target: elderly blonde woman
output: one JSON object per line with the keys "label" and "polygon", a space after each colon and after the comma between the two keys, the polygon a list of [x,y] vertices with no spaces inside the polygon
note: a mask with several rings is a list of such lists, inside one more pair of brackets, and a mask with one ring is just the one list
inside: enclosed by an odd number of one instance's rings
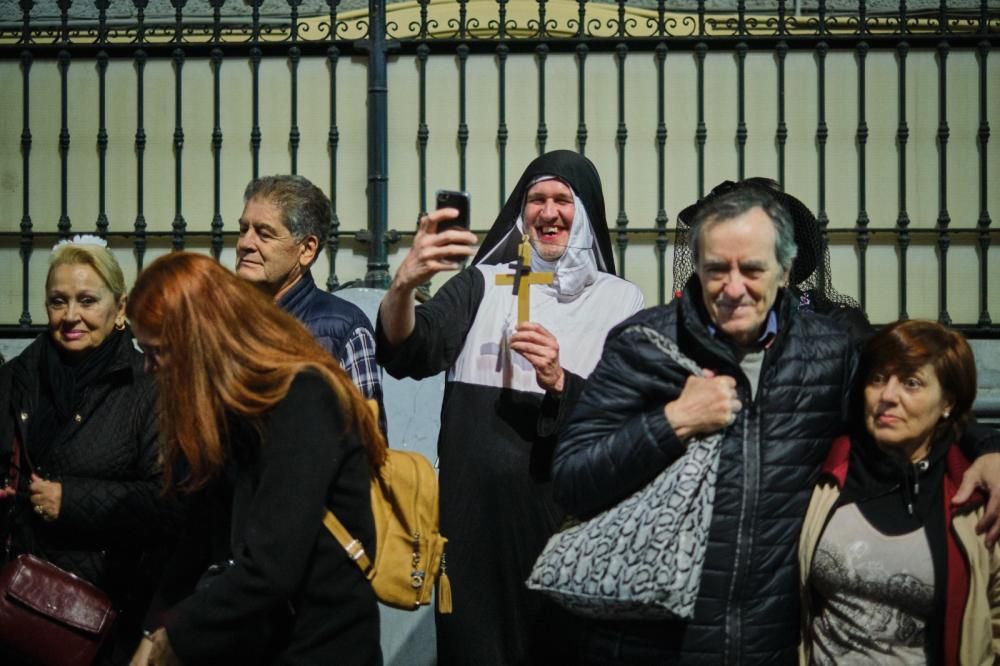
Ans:
{"label": "elderly blonde woman", "polygon": [[968,463],[957,443],[968,420],[976,391],[976,368],[970,347],[960,334],[928,321],[900,321],[885,327],[868,342],[861,358],[854,410],[856,433],[835,441],[809,507],[800,542],[800,567],[803,596],[803,662],[819,664],[994,664],[1000,651],[1000,555],[976,535],[976,524],[983,512],[981,495],[957,504],[953,501]]}
{"label": "elderly blonde woman", "polygon": [[[149,590],[149,551],[161,538],[172,516],[161,498],[162,477],[158,459],[155,384],[143,371],[143,356],[134,345],[125,317],[126,288],[121,268],[100,238],[80,237],[54,247],[44,290],[49,330],[37,338],[23,352],[0,369],[0,455],[7,483],[0,493],[0,541],[5,561],[28,552],[88,581],[105,591],[120,611],[115,640],[108,644],[100,660],[115,663],[138,642],[144,590]],[[0,645],[0,663],[21,663],[16,655],[6,654]]]}

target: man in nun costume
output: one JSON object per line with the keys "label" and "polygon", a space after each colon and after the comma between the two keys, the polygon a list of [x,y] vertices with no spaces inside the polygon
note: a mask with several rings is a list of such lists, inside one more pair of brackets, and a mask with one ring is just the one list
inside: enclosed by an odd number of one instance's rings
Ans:
{"label": "man in nun costume", "polygon": [[[454,209],[437,210],[421,220],[412,248],[400,266],[380,308],[376,332],[378,360],[393,377],[423,378],[448,369],[439,440],[441,529],[449,541],[446,550],[447,571],[452,582],[454,614],[437,616],[438,663],[475,665],[549,663],[558,658],[561,642],[559,626],[565,616],[523,585],[533,563],[564,517],[550,496],[549,471],[557,430],[599,359],[607,331],[644,306],[640,290],[615,274],[601,183],[593,163],[577,153],[563,150],[543,154],[528,165],[471,264],[444,284],[430,301],[416,307],[414,290],[441,270],[457,270],[459,262],[473,255],[474,234],[454,227],[436,234],[437,224],[455,217]],[[521,259],[523,237],[530,240],[530,271]],[[525,321],[519,321],[518,302],[529,307]]]}

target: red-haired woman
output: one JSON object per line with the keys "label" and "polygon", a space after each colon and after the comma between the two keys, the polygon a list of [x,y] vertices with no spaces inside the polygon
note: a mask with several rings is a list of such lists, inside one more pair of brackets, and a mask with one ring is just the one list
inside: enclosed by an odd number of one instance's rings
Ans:
{"label": "red-haired woman", "polygon": [[[375,419],[348,376],[293,317],[283,312],[261,293],[207,256],[180,252],[159,258],[140,274],[128,302],[128,317],[160,388],[160,429],[167,486],[188,494],[190,511],[181,545],[169,566],[146,624],[151,633],[132,662],[159,664],[283,663],[288,664],[380,664],[378,608],[371,586],[321,522],[328,507],[371,554],[375,537],[369,492],[370,469],[383,463],[385,447]],[[216,575],[198,580],[210,564]]]}
{"label": "red-haired woman", "polygon": [[816,664],[879,663],[992,664],[1000,651],[1000,555],[988,549],[974,531],[982,511],[981,496],[956,507],[951,503],[968,463],[956,443],[969,418],[976,390],[976,370],[972,352],[962,335],[930,321],[899,321],[884,328],[868,342],[861,357],[855,413],[858,433],[835,442],[811,501],[799,545],[803,596],[803,661]]}

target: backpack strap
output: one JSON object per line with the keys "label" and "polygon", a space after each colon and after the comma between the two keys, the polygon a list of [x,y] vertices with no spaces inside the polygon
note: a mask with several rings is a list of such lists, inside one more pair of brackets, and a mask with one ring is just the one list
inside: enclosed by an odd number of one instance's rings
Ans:
{"label": "backpack strap", "polygon": [[[346,528],[332,512],[327,509],[324,514],[323,521],[324,526],[344,549],[351,560],[355,562],[369,581],[374,578],[375,572],[373,564],[360,541],[352,536]],[[366,399],[366,405],[373,414],[377,423],[379,420],[379,403],[373,399]]]}
{"label": "backpack strap", "polygon": [[361,542],[353,537],[331,511],[326,510],[323,519],[324,526],[344,549],[350,559],[356,563],[369,582],[374,577],[375,571],[372,563]]}

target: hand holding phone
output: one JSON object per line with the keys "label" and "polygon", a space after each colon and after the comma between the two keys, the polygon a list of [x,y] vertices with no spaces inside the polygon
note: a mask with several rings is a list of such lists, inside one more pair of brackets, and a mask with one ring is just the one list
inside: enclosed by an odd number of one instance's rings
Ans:
{"label": "hand holding phone", "polygon": [[470,196],[467,192],[447,190],[438,190],[436,193],[436,209],[453,208],[457,210],[459,214],[455,219],[443,220],[438,223],[436,231],[440,233],[448,229],[458,227],[468,230],[470,226]]}

